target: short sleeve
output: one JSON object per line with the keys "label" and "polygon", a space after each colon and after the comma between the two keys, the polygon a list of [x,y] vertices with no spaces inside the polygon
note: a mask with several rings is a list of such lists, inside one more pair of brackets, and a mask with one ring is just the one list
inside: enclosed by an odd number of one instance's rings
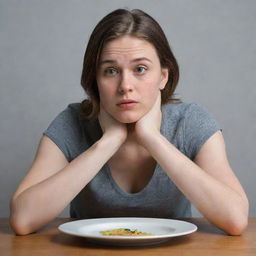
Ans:
{"label": "short sleeve", "polygon": [[76,143],[80,138],[79,120],[77,116],[76,110],[77,106],[73,104],[70,104],[66,109],[59,114],[57,116],[50,124],[47,129],[43,132],[43,135],[45,135],[51,139],[59,148],[63,153],[68,161],[70,162],[72,159],[72,153],[75,149],[71,147],[75,147]]}
{"label": "short sleeve", "polygon": [[193,160],[196,156],[200,149],[207,140],[215,133],[219,130],[221,130],[219,124],[216,120],[212,114],[202,107],[197,104],[192,103],[188,106],[185,113],[183,127],[183,135],[184,147],[186,154],[189,158]]}

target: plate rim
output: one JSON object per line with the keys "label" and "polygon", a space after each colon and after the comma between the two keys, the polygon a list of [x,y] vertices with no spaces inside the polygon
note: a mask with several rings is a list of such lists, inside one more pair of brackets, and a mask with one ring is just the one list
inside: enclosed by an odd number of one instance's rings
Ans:
{"label": "plate rim", "polygon": [[[167,239],[169,239],[173,237],[176,237],[190,234],[197,231],[198,227],[193,223],[187,221],[176,219],[161,218],[139,217],[108,217],[106,218],[97,218],[83,219],[70,221],[63,223],[58,226],[58,230],[62,232],[67,234],[86,238],[96,240],[113,241],[130,241],[128,242],[143,241],[147,240],[149,241]],[[111,220],[122,221],[135,221],[133,220],[142,221],[159,221],[181,223],[192,227],[188,231],[184,231],[179,233],[172,233],[160,235],[146,236],[99,236],[84,234],[79,234],[79,232],[76,232],[71,230],[69,231],[65,230],[66,226],[68,226],[75,223],[85,223],[93,226],[94,222],[101,222],[99,223],[94,223],[97,224],[101,224],[102,222],[106,223],[106,221],[111,224]]]}

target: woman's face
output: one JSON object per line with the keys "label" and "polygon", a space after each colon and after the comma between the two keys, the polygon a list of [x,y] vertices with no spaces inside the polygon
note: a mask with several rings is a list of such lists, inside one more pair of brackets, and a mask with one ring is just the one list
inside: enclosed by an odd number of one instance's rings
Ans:
{"label": "woman's face", "polygon": [[114,118],[120,122],[125,123],[132,123],[137,121],[147,113],[153,106],[157,98],[159,91],[164,88],[168,78],[168,70],[161,68],[160,61],[156,51],[153,45],[146,41],[132,36],[123,36],[107,43],[103,49],[97,72],[97,81],[101,106]]}

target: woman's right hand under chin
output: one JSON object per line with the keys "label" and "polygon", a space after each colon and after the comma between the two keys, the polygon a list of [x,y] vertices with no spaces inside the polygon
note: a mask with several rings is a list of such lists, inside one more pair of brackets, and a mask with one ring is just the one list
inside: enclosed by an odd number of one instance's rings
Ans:
{"label": "woman's right hand under chin", "polygon": [[128,132],[127,129],[127,125],[123,123],[121,123],[112,117],[109,113],[105,111],[105,110],[101,105],[100,110],[100,112],[98,117],[101,128],[103,132],[104,136],[113,136],[111,137],[120,139],[120,142],[121,144],[126,140]]}

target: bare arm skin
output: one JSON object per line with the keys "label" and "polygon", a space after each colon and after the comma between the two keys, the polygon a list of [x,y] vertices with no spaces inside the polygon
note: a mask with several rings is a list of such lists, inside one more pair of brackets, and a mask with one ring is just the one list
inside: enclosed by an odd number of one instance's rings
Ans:
{"label": "bare arm skin", "polygon": [[238,235],[242,233],[247,226],[248,216],[248,200],[242,187],[232,171],[227,159],[224,141],[221,131],[219,131],[209,138],[199,151],[194,162],[189,159],[174,146],[165,138],[160,134],[159,125],[161,117],[160,108],[160,99],[149,113],[136,123],[136,129],[138,140],[148,151],[162,167],[171,179],[184,194],[209,221],[224,231],[231,235]]}
{"label": "bare arm skin", "polygon": [[126,128],[123,124],[119,124],[104,112],[100,119],[101,125],[104,131],[103,137],[87,150],[71,162],[69,164],[60,150],[47,136],[42,136],[35,159],[29,171],[13,196],[11,202],[11,208],[10,223],[12,228],[17,234],[22,235],[28,234],[37,230],[59,215],[61,212],[70,202],[91,180],[108,160],[118,149],[125,139],[127,134]]}

